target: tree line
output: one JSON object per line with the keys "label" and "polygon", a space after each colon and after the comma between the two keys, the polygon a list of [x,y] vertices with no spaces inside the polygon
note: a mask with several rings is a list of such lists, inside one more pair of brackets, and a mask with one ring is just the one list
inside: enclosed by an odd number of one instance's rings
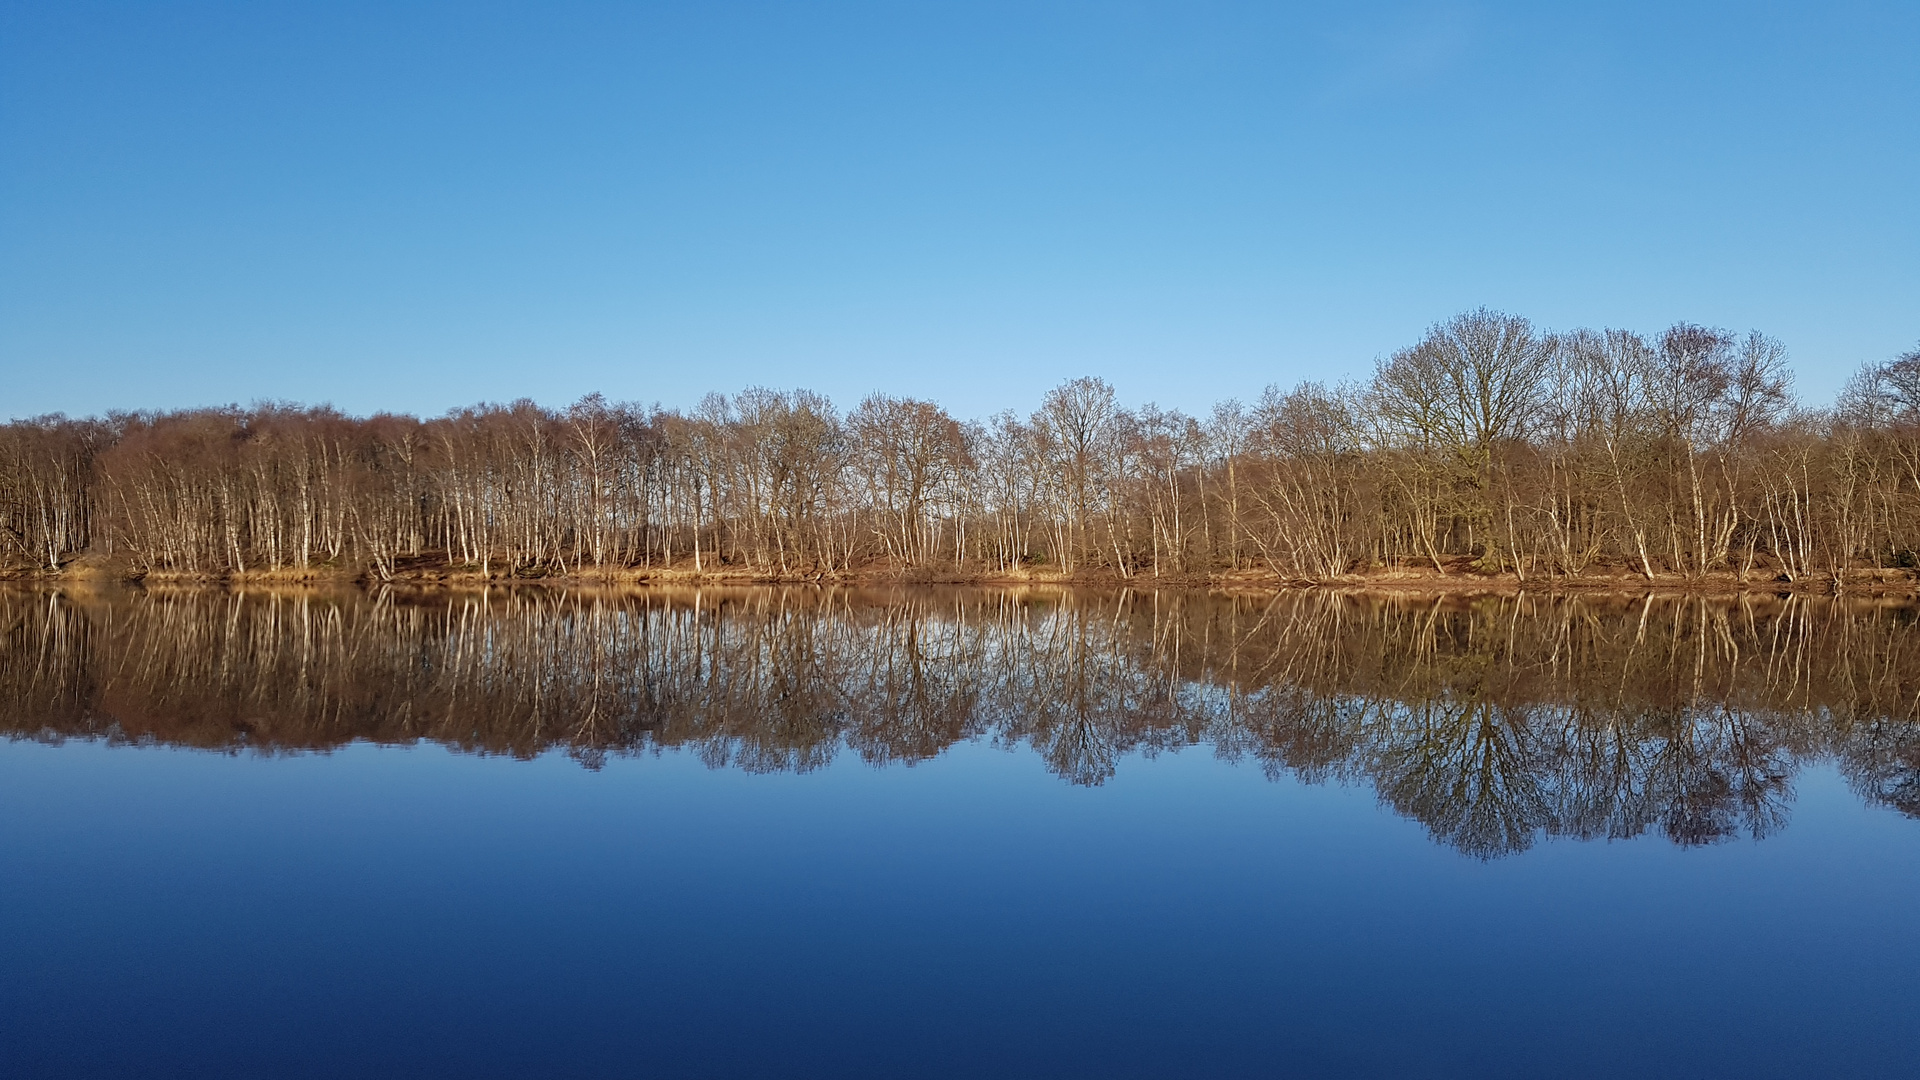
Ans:
{"label": "tree line", "polygon": [[1222,596],[1185,590],[997,589],[859,590],[834,588],[607,591],[530,588],[420,592],[161,589],[80,593],[0,589],[0,738],[89,738],[272,753],[430,740],[464,751],[526,757],[561,750],[596,768],[609,756],[683,750],[718,768],[807,772],[850,752],[875,765],[927,760],[966,740],[1025,747],[1064,781],[1100,785],[1136,755],[1201,747],[1280,777],[1367,785],[1398,812],[1425,823],[1439,842],[1484,857],[1525,849],[1543,836],[1627,838],[1652,833],[1686,845],[1770,833],[1785,825],[1800,767],[1832,760],[1860,798],[1920,817],[1920,645],[1910,610],[1842,598],[1509,597],[1468,602],[1297,591]]}
{"label": "tree line", "polygon": [[1784,347],[1771,338],[1680,323],[1654,336],[1619,330],[1544,333],[1519,316],[1481,309],[1438,323],[1418,342],[1378,360],[1370,377],[1338,386],[1310,382],[1218,404],[1202,417],[1156,407],[1124,408],[1104,380],[1080,377],[1053,389],[1033,412],[962,422],[933,402],[875,394],[845,412],[817,393],[756,388],[680,410],[611,403],[596,393],[562,410],[524,402],[475,406],[430,419],[279,405],[19,420],[0,427],[0,559],[51,570],[90,554],[125,561],[135,572],[225,575],[341,567],[385,580],[427,564],[500,577],[684,569],[795,578],[880,568],[999,574],[1031,569],[1137,578],[1261,571],[1287,579],[1323,579],[1388,567],[1513,574],[1526,581],[1605,572],[1643,576],[1838,577],[1852,568],[1914,567],[1920,546],[1920,349],[1862,368],[1831,408],[1810,408],[1794,399]]}

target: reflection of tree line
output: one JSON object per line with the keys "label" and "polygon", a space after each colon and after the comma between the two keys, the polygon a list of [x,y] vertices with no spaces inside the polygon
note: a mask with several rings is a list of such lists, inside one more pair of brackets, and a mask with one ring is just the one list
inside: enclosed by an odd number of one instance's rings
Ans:
{"label": "reflection of tree line", "polygon": [[1784,822],[1796,763],[1832,755],[1861,795],[1920,817],[1920,640],[1911,610],[1801,598],[1738,601],[1562,598],[1411,601],[1317,593],[1231,599],[1188,594],[935,590],[744,590],[618,595],[517,589],[429,597],[145,592],[70,598],[43,592],[0,592],[0,727],[17,737],[93,736],[220,749],[319,750],[350,742],[432,740],[465,750],[526,756],[561,747],[591,765],[611,754],[686,747],[711,765],[762,771],[814,769],[847,747],[870,763],[914,762],[974,737],[1033,747],[1056,773],[1075,783],[1102,783],[1124,755],[1208,743],[1226,757],[1256,760],[1269,774],[1370,783],[1394,809],[1425,822],[1439,840],[1480,856],[1524,849],[1538,836],[1627,837],[1656,830],[1683,844],[1774,831]]}

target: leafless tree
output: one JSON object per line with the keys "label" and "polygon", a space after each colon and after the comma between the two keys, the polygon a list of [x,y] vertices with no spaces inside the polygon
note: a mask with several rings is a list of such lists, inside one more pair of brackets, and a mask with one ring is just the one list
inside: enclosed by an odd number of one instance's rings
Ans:
{"label": "leafless tree", "polygon": [[1804,409],[1793,400],[1783,345],[1771,338],[1680,323],[1651,338],[1623,329],[1540,334],[1525,319],[1481,308],[1435,325],[1417,342],[1382,358],[1362,386],[1270,388],[1251,406],[1224,401],[1202,421],[1173,409],[1122,407],[1108,383],[1084,377],[1055,387],[1032,413],[963,424],[931,402],[875,394],[844,417],[818,393],[753,388],[679,412],[588,397],[557,411],[527,401],[478,405],[428,419],[272,404],[75,420],[49,416],[0,425],[0,568],[46,572],[92,555],[125,561],[135,572],[222,576],[352,570],[376,579],[439,571],[510,577],[577,576],[672,568],[797,579],[862,570],[1211,576],[1257,566],[1283,577],[1327,579],[1375,566],[1562,576],[1600,573],[1824,577],[1841,586],[1850,572],[1920,563],[1920,348],[1862,369],[1832,409]]}

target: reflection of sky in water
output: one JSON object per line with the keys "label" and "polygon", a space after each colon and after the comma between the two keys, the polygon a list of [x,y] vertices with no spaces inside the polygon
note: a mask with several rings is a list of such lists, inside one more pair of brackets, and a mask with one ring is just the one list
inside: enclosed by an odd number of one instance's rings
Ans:
{"label": "reflection of sky in water", "polygon": [[526,757],[561,748],[590,768],[616,756],[684,748],[714,768],[808,772],[850,754],[877,766],[926,761],[974,739],[1033,749],[1059,778],[1083,786],[1111,782],[1125,757],[1198,745],[1275,775],[1369,787],[1394,810],[1423,822],[1437,842],[1489,859],[1526,850],[1546,836],[1617,839],[1653,834],[1689,846],[1776,833],[1791,821],[1794,773],[1808,762],[1832,761],[1863,799],[1920,813],[1920,646],[1907,608],[1771,597],[1734,602],[1614,598],[1436,601],[1292,594],[1231,599],[1179,594],[965,590],[838,591],[763,589],[602,595],[523,590],[398,597],[116,593],[74,602],[41,593],[0,591],[8,663],[0,672],[0,731],[270,752],[430,740],[466,750]]}
{"label": "reflection of sky in water", "polygon": [[9,1075],[1007,1075],[1778,1076],[1899,1074],[1916,1056],[1920,821],[1914,820],[1920,647],[1908,611],[1818,602],[1432,602],[921,590],[888,595],[762,590],[576,598],[536,591],[419,600],[119,593],[76,599],[0,590],[0,827],[0,1055]]}
{"label": "reflection of sky in water", "polygon": [[267,757],[21,741],[0,744],[0,897],[12,929],[0,939],[0,1054],[14,1075],[1035,1075],[1752,1076],[1899,1075],[1920,1049],[1916,1033],[1920,825],[1860,800],[1827,765],[1797,775],[1792,826],[1769,838],[1688,849],[1659,841],[1548,844],[1488,862],[1434,844],[1420,824],[1382,808],[1366,787],[1277,780],[1199,749],[1127,758],[1101,787],[1061,784],[1030,751],[969,741],[912,768],[871,769],[849,754],[806,774],[711,770],[693,752],[611,759],[593,772],[554,752],[529,761],[357,744],[329,754]]}

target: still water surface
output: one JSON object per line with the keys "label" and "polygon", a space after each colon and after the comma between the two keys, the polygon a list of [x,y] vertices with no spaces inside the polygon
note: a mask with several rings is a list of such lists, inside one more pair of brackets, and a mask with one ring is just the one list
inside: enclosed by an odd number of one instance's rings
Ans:
{"label": "still water surface", "polygon": [[6,1076],[1916,1076],[1920,1037],[1920,640],[1912,610],[1844,601],[1404,600],[1310,594],[1237,599],[1161,593],[763,590],[617,596],[523,590],[429,596],[0,592],[0,1021]]}

